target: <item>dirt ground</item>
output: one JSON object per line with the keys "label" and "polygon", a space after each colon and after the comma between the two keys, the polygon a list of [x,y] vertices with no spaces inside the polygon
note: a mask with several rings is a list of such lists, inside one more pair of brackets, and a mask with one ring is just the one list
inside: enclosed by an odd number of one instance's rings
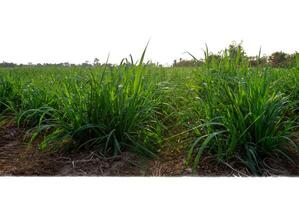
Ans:
{"label": "dirt ground", "polygon": [[[90,151],[86,152],[59,153],[43,152],[39,151],[36,147],[27,145],[23,140],[24,130],[17,128],[12,125],[5,125],[0,128],[0,176],[189,176],[193,175],[190,167],[186,166],[184,162],[185,157],[183,153],[168,154],[164,154],[158,159],[148,159],[139,157],[135,154],[126,152],[116,156],[107,158],[99,153]],[[205,155],[197,171],[196,176],[250,176],[250,173],[244,167],[236,165],[221,165],[217,164],[211,156]],[[270,161],[273,170],[269,171],[267,175],[299,176],[299,161],[296,166],[291,166],[287,164],[282,165],[281,162]]]}

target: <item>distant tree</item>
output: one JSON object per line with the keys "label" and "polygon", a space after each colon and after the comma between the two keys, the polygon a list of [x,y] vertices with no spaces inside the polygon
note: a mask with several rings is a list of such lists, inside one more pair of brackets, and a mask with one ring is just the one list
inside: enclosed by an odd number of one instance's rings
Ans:
{"label": "distant tree", "polygon": [[264,67],[269,65],[268,62],[268,57],[265,55],[261,57],[257,56],[254,56],[248,57],[248,61],[250,65],[250,66],[255,67],[260,67],[258,66]]}
{"label": "distant tree", "polygon": [[93,65],[89,64],[89,61],[86,60],[85,62],[80,65],[84,67],[89,67]]}
{"label": "distant tree", "polygon": [[3,61],[4,62],[0,63],[0,67],[15,67],[18,65],[14,63],[10,63]]}
{"label": "distant tree", "polygon": [[181,58],[180,57],[179,61],[175,60],[173,62],[172,67],[194,67],[202,65],[203,63],[202,61],[196,60],[192,59],[194,60],[185,60]]}
{"label": "distant tree", "polygon": [[99,65],[99,61],[101,61],[97,58],[95,58],[93,64],[94,66],[98,66]]}
{"label": "distant tree", "polygon": [[66,62],[65,63],[64,61],[63,66],[68,67],[72,66],[71,65],[70,63]]}
{"label": "distant tree", "polygon": [[287,62],[288,58],[288,54],[285,53],[281,51],[279,52],[275,52],[271,54],[269,58],[269,62],[270,66],[275,67],[286,67]]}
{"label": "distant tree", "polygon": [[299,67],[299,53],[295,52],[295,53],[287,55],[286,58],[286,60],[284,64],[285,66],[283,67]]}
{"label": "distant tree", "polygon": [[177,61],[175,59],[173,62],[173,66],[176,66],[177,65]]}

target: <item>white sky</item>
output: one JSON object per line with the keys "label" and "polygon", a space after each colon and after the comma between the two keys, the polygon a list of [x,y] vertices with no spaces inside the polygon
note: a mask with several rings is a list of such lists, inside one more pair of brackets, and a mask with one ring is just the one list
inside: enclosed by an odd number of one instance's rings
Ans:
{"label": "white sky", "polygon": [[227,46],[233,40],[239,41],[243,40],[245,49],[249,55],[256,55],[261,45],[263,53],[269,54],[274,51],[294,52],[299,50],[299,5],[298,0],[156,0],[0,0],[0,61],[23,63],[34,62],[65,62],[80,63],[86,60],[92,61],[96,57],[100,58],[100,62],[104,62],[110,51],[110,62],[118,63],[123,58],[132,53],[135,59],[139,58],[147,42],[151,38],[146,58],[165,64],[171,64],[174,59],[189,57],[183,52],[188,51],[199,57],[203,56],[202,51],[206,42],[212,52],[217,52]]}

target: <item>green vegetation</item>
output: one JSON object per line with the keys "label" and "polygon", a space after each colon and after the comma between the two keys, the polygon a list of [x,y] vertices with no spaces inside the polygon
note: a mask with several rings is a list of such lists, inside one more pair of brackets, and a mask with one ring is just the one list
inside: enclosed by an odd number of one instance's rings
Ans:
{"label": "green vegetation", "polygon": [[[190,60],[185,60],[181,58],[178,61],[174,60],[172,67],[188,67],[205,66],[207,62],[220,62],[224,54],[230,59],[233,59],[239,63],[235,63],[240,65],[240,62],[246,62],[252,67],[267,67],[291,68],[297,65],[298,66],[299,53],[297,52],[290,54],[281,51],[277,52],[273,52],[270,56],[265,55],[261,55],[261,47],[257,56],[247,56],[245,51],[241,43],[232,42],[229,47],[217,53],[212,53],[208,51],[207,46],[205,52],[205,59],[197,59],[195,56],[188,52],[185,52],[188,54],[194,59]],[[239,55],[238,62],[236,59]]]}
{"label": "green vegetation", "polygon": [[[0,107],[1,119],[10,118],[15,119],[15,124],[26,129],[25,137],[30,144],[37,141],[40,149],[50,148],[56,150],[91,149],[99,151],[106,155],[114,155],[126,151],[132,151],[149,157],[157,156],[162,147],[173,138],[177,139],[186,138],[184,146],[187,164],[192,164],[194,172],[205,153],[212,154],[219,163],[228,163],[234,159],[244,164],[253,174],[262,175],[264,170],[267,166],[263,162],[265,158],[283,158],[291,162],[293,153],[298,154],[299,96],[299,59],[298,54],[294,55],[294,61],[287,68],[272,68],[268,66],[252,68],[252,60],[248,59],[241,45],[230,47],[217,56],[209,53],[207,48],[205,55],[205,60],[200,61],[195,58],[190,68],[179,67],[163,68],[150,64],[143,64],[144,52],[139,63],[124,59],[119,66],[104,65],[81,67],[32,67],[0,68]],[[282,58],[276,54],[270,62],[276,63]],[[263,63],[260,58],[256,60],[259,65]],[[201,63],[199,67],[193,67],[197,63]]]}

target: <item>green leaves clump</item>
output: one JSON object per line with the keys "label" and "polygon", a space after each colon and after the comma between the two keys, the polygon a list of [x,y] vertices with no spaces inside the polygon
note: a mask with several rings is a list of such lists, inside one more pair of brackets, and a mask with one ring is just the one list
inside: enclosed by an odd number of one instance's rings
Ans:
{"label": "green leaves clump", "polygon": [[189,151],[188,161],[191,162],[193,153],[197,154],[192,164],[194,169],[198,165],[200,156],[204,150],[208,150],[217,156],[219,160],[226,161],[235,158],[240,160],[255,174],[261,174],[263,167],[263,159],[274,154],[279,154],[290,159],[287,155],[285,148],[288,144],[296,148],[296,144],[292,139],[293,134],[295,133],[296,123],[293,116],[288,115],[295,110],[290,101],[288,95],[275,90],[276,84],[270,80],[271,72],[266,69],[261,70],[257,69],[252,69],[248,71],[235,71],[231,73],[222,73],[215,71],[207,71],[199,77],[200,81],[205,83],[199,90],[198,99],[200,102],[197,109],[200,118],[206,121],[206,127],[200,129],[201,134],[194,141]]}

